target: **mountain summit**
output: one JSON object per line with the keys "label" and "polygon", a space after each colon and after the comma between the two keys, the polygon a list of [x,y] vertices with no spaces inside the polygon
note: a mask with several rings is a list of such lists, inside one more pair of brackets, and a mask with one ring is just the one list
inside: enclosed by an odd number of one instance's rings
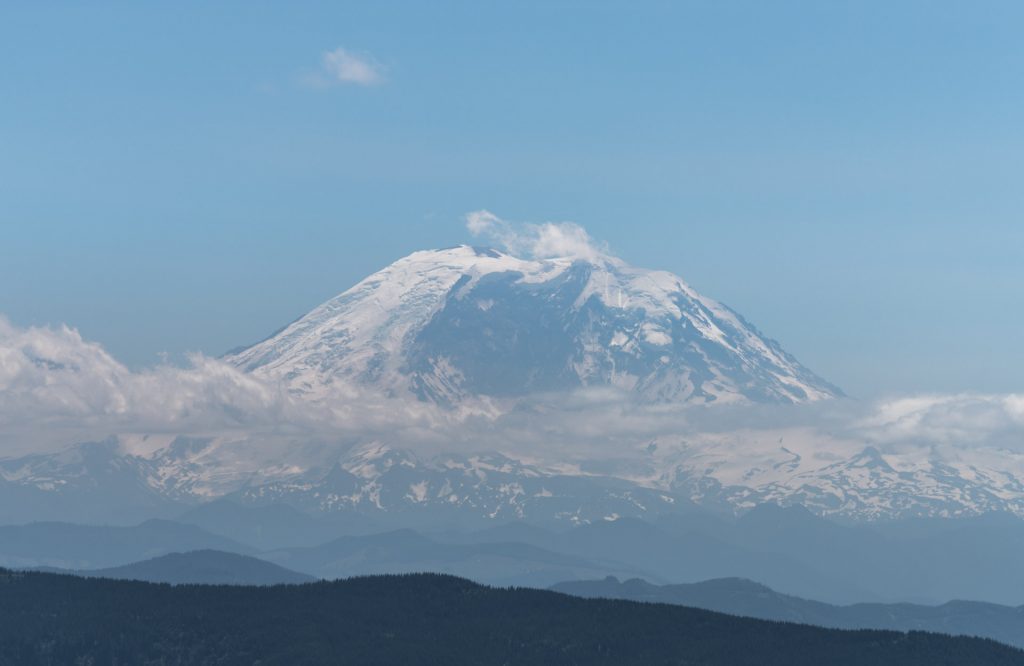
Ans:
{"label": "mountain summit", "polygon": [[818,377],[725,305],[699,294],[673,273],[635,268],[612,256],[521,259],[495,249],[465,246],[413,253],[368,277],[260,343],[228,355],[225,360],[255,374],[284,381],[290,390],[315,399],[347,385],[370,387],[396,397],[409,394],[440,405],[455,406],[476,398],[498,399],[597,386],[617,387],[650,402],[807,402],[841,395],[840,390]]}

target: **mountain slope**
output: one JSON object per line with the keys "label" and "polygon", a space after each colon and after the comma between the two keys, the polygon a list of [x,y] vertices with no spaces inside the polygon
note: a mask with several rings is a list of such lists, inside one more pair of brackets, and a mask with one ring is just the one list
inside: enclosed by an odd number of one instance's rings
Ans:
{"label": "mountain slope", "polygon": [[174,584],[202,584],[261,585],[311,583],[315,578],[254,557],[214,550],[198,550],[181,553],[172,553],[147,560],[110,568],[75,572],[80,576]]}
{"label": "mountain slope", "polygon": [[19,523],[34,520],[57,520],[90,522],[101,519],[106,522],[134,523],[157,516],[164,516],[173,510],[172,497],[155,493],[147,481],[153,462],[136,457],[123,456],[115,437],[99,442],[85,442],[55,453],[33,454],[15,458],[0,459],[0,523]]}
{"label": "mountain slope", "polygon": [[854,664],[915,666],[984,664],[995,666],[1024,664],[1024,652],[988,640],[912,632],[844,631],[736,617],[685,607],[611,600],[589,600],[541,590],[487,588],[457,578],[433,575],[385,576],[299,586],[171,586],[35,573],[0,573],[0,662],[26,665],[62,663],[130,663],[307,664],[617,664],[691,664],[743,666]]}
{"label": "mountain slope", "polygon": [[622,581],[610,577],[603,580],[563,582],[549,589],[586,598],[603,598],[676,604],[742,616],[844,629],[872,629],[932,631],[955,635],[981,636],[1024,648],[1024,608],[976,602],[956,601],[936,606],[867,603],[837,606],[786,595],[754,582],[742,579],[719,579],[690,584],[657,585],[638,579]]}
{"label": "mountain slope", "polygon": [[452,407],[478,399],[512,398],[538,392],[570,390],[587,386],[613,386],[657,402],[806,402],[840,395],[839,390],[817,377],[729,308],[697,293],[674,274],[631,267],[617,258],[525,260],[491,249],[462,246],[443,250],[416,252],[375,273],[262,342],[227,356],[226,360],[246,370],[284,381],[294,392],[321,399],[349,384],[368,386],[392,396],[411,395]]}

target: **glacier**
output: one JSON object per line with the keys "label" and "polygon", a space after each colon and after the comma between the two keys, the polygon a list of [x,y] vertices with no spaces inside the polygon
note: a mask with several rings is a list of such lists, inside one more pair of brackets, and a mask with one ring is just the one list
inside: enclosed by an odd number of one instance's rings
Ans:
{"label": "glacier", "polygon": [[290,390],[314,400],[326,399],[340,383],[374,388],[391,397],[408,395],[451,408],[488,404],[507,405],[516,398],[539,392],[568,391],[583,387],[611,386],[630,391],[646,402],[697,403],[745,401],[799,403],[841,396],[841,390],[821,379],[725,305],[697,293],[680,278],[668,272],[639,269],[607,254],[592,258],[521,259],[493,249],[463,245],[442,250],[416,252],[375,273],[258,344],[226,355],[225,360],[250,373],[284,382]]}

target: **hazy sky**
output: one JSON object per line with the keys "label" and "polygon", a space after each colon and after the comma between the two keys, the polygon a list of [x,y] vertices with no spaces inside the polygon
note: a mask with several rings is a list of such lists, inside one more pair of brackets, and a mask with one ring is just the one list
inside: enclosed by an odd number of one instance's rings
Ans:
{"label": "hazy sky", "polygon": [[403,3],[8,3],[0,12],[0,309],[16,325],[67,322],[136,368],[191,349],[213,354],[256,340],[411,250],[469,242],[462,216],[483,207],[513,221],[575,220],[630,263],[677,272],[704,293],[730,304],[817,372],[856,396],[915,391],[1014,391],[1024,384],[1024,71],[1024,4],[1017,2],[758,2]]}

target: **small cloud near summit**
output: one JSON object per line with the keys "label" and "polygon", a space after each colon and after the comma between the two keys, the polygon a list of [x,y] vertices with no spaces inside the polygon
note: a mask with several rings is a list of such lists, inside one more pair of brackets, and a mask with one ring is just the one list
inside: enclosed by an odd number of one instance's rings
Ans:
{"label": "small cloud near summit", "polygon": [[487,210],[482,209],[465,214],[466,227],[471,234],[504,249],[514,255],[540,259],[567,257],[595,260],[608,255],[607,246],[594,240],[581,225],[571,222],[516,223],[505,220]]}
{"label": "small cloud near summit", "polygon": [[481,209],[477,211],[473,211],[465,215],[467,229],[475,236],[480,236],[490,233],[495,229],[504,224],[502,220],[488,210]]}
{"label": "small cloud near summit", "polygon": [[305,77],[304,82],[313,87],[323,88],[347,84],[363,86],[372,86],[382,84],[384,80],[384,67],[369,54],[360,54],[341,47],[325,52],[321,55],[321,70]]}

